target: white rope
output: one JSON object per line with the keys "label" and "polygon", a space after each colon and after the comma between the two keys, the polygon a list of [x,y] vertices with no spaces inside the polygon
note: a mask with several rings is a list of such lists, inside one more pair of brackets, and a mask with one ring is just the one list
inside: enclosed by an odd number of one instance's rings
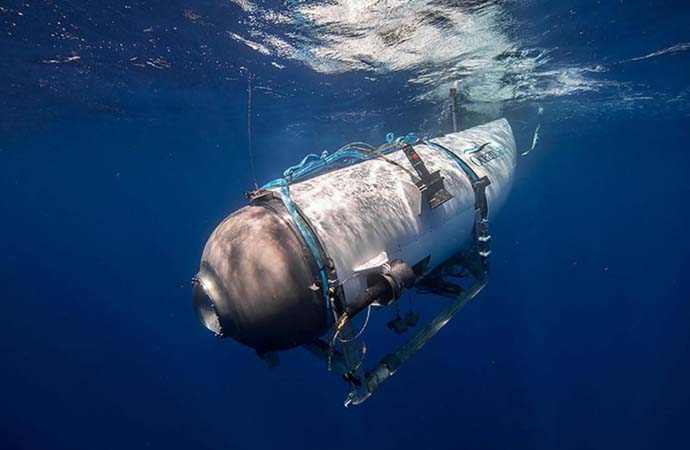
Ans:
{"label": "white rope", "polygon": [[345,339],[343,339],[339,337],[337,338],[343,343],[348,343],[353,341],[357,339],[362,335],[366,328],[367,327],[370,316],[372,306],[370,305],[369,305],[364,323],[361,328],[359,332],[353,337]]}

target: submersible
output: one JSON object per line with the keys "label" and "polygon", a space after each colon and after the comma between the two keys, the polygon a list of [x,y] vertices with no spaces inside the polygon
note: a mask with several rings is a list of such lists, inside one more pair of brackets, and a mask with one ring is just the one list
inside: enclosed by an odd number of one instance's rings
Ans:
{"label": "submersible", "polygon": [[[345,405],[362,403],[486,284],[490,252],[489,224],[511,187],[517,154],[512,130],[505,119],[427,140],[412,135],[396,139],[389,137],[384,145],[376,147],[361,143],[350,144],[332,154],[311,155],[259,190],[247,193],[249,204],[232,213],[217,226],[205,245],[198,274],[193,279],[193,306],[200,321],[219,338],[232,338],[256,350],[259,355],[272,362],[277,351],[303,346],[339,372],[351,388]],[[391,306],[408,288],[452,298],[445,308],[397,349],[386,354],[377,365],[365,370],[362,361],[366,348],[358,341],[361,333],[354,329],[352,318],[371,314],[371,308]],[[416,319],[388,325],[400,332],[416,325]],[[473,282],[466,284],[471,273]]]}

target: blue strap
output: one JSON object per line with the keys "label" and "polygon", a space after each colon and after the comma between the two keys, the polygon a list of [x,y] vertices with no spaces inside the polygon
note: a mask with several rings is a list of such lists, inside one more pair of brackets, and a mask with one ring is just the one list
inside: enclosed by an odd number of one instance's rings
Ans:
{"label": "blue strap", "polygon": [[284,179],[274,180],[279,183],[281,198],[289,213],[292,217],[299,231],[317,263],[321,280],[324,299],[326,305],[327,321],[329,325],[332,319],[331,308],[331,304],[329,296],[329,285],[324,261],[325,257],[322,253],[316,237],[297,210],[295,205],[291,198],[289,187],[289,183]]}
{"label": "blue strap", "polygon": [[453,152],[445,147],[425,139],[424,143],[429,146],[440,150],[445,153],[453,159],[462,169],[465,172],[472,182],[478,181],[478,177],[474,171],[459,157]]}
{"label": "blue strap", "polygon": [[[375,153],[364,152],[356,149],[354,143],[330,155],[325,150],[321,155],[311,154],[307,155],[297,164],[285,170],[282,178],[275,179],[265,184],[262,189],[279,188],[281,199],[289,213],[292,217],[304,241],[307,245],[317,264],[322,285],[322,289],[327,313],[327,320],[330,325],[333,318],[331,311],[332,307],[329,295],[329,281],[325,266],[326,255],[322,253],[322,249],[318,242],[316,237],[299,212],[291,197],[289,187],[290,183],[300,181],[314,176],[329,168],[340,168],[378,157]],[[395,138],[392,133],[388,133],[386,139],[388,144],[395,143],[413,144],[420,141],[414,132],[402,137]],[[379,151],[384,154],[390,153],[400,147],[391,145],[390,147]]]}

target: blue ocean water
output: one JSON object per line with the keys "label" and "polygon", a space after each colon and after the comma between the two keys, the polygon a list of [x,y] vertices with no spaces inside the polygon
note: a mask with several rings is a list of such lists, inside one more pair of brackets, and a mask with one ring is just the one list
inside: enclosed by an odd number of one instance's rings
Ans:
{"label": "blue ocean water", "polygon": [[[690,9],[685,1],[347,1],[263,2],[236,0],[103,2],[46,0],[0,2],[0,285],[3,310],[0,316],[0,448],[15,449],[281,449],[422,448],[445,449],[686,449],[690,443],[690,346],[688,286],[690,167]],[[512,123],[519,149],[528,150],[540,124],[537,147],[519,161],[513,191],[492,226],[492,270],[489,286],[363,406],[344,409],[345,384],[301,349],[282,354],[280,367],[271,370],[248,347],[214,338],[197,321],[192,311],[190,279],[196,272],[206,238],[223,217],[246,203],[242,193],[253,186],[247,153],[247,77],[253,77],[253,140],[257,180],[267,182],[308,153],[335,149],[355,139],[381,144],[387,132],[429,135],[450,131],[448,88],[455,82],[460,92],[462,128],[505,116]],[[390,331],[373,327],[366,344],[373,349],[390,341]],[[436,302],[428,297],[414,297],[413,302]]]}

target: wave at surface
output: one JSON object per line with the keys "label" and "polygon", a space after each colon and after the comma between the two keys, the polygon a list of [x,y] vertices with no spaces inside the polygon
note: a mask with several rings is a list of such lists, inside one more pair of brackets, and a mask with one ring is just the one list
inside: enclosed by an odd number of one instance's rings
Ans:
{"label": "wave at surface", "polygon": [[[234,0],[249,16],[253,35],[263,37],[262,43],[276,55],[302,62],[316,72],[331,74],[359,71],[381,74],[400,72],[406,75],[411,86],[418,87],[413,98],[417,100],[436,100],[446,97],[451,83],[456,83],[464,99],[465,106],[479,108],[484,104],[528,99],[532,100],[598,90],[602,85],[593,75],[604,71],[601,67],[570,67],[552,68],[548,50],[526,47],[509,36],[515,24],[506,10],[506,2],[487,1],[391,0],[293,2],[287,12],[271,12],[245,0]],[[288,16],[292,27],[282,36],[266,33],[270,16],[280,18],[283,24]]]}

